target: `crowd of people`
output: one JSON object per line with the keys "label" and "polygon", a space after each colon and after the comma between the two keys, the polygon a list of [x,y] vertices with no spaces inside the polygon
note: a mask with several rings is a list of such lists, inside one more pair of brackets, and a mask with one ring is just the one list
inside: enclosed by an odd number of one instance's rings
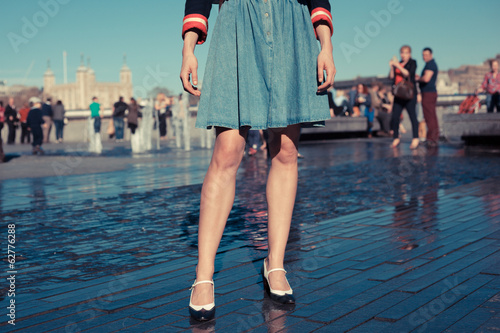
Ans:
{"label": "crowd of people", "polygon": [[336,90],[329,91],[330,110],[331,116],[366,117],[368,137],[372,137],[373,121],[378,120],[380,128],[376,135],[393,137],[392,147],[397,147],[400,143],[400,131],[407,132],[401,122],[403,115],[402,111],[406,109],[411,123],[413,139],[410,147],[415,150],[421,141],[425,141],[428,146],[436,146],[439,139],[439,127],[436,114],[437,93],[436,84],[438,69],[437,65],[433,58],[432,48],[425,48],[422,53],[425,65],[421,75],[416,74],[417,62],[411,57],[411,47],[406,45],[400,49],[400,59],[393,57],[389,63],[390,68],[389,75],[393,85],[388,86],[378,81],[372,82],[370,87],[360,83],[352,87],[350,91]]}
{"label": "crowd of people", "polygon": [[2,100],[0,103],[0,132],[4,127],[8,130],[6,143],[10,145],[16,143],[18,129],[20,128],[20,143],[32,144],[33,148],[33,154],[43,154],[42,143],[48,143],[53,123],[56,130],[56,141],[62,143],[63,137],[63,131],[65,115],[65,108],[60,100],[53,107],[51,98],[47,98],[45,103],[42,104],[41,98],[33,97],[18,110],[14,102],[14,98],[9,97],[7,106],[4,108]]}
{"label": "crowd of people", "polygon": [[[367,117],[367,136],[372,137],[373,122],[379,121],[378,136],[393,136],[392,148],[400,144],[400,132],[407,132],[401,122],[405,108],[410,120],[413,139],[410,146],[414,150],[423,141],[428,146],[437,146],[439,139],[439,126],[436,112],[437,94],[436,83],[438,72],[432,49],[426,48],[421,52],[425,65],[420,75],[416,74],[417,62],[412,57],[410,47],[405,45],[400,50],[400,59],[393,57],[389,63],[392,86],[388,86],[379,81],[371,82],[370,86],[361,83],[354,86],[349,91],[332,89],[328,92],[331,117]],[[47,98],[43,104],[37,97],[32,98],[18,109],[14,102],[14,98],[10,97],[6,105],[0,99],[0,131],[5,127],[7,133],[6,144],[14,144],[19,136],[19,143],[33,144],[33,154],[43,154],[42,143],[49,143],[51,129],[54,124],[56,142],[63,143],[64,127],[67,122],[64,104],[59,99],[54,105],[51,98]],[[176,138],[176,144],[179,148],[183,143],[188,151],[190,142],[187,106],[189,102],[183,94],[176,96],[167,96],[163,93],[159,93],[154,102],[155,122],[154,127],[158,126],[160,139],[166,141],[168,128],[179,134]],[[141,111],[142,106],[132,97],[128,105],[121,96],[113,106],[112,118],[108,126],[107,134],[117,142],[123,142],[125,122],[133,135],[138,127],[142,116]],[[500,111],[500,76],[498,59],[490,61],[491,71],[485,75],[482,85],[477,89],[476,93],[486,93],[487,112]],[[247,153],[252,156],[260,150],[266,151],[266,132],[262,130],[250,130],[247,140]],[[96,96],[89,106],[93,130],[100,135],[102,120],[102,109]],[[405,84],[413,90],[410,96],[395,96],[394,87]]]}
{"label": "crowd of people", "polygon": [[[147,127],[149,132],[158,128],[160,140],[166,140],[168,128],[172,127],[172,131],[176,134],[171,137],[176,139],[176,146],[180,148],[183,145],[185,150],[190,150],[189,111],[188,113],[189,101],[186,94],[181,94],[178,96],[168,97],[163,93],[159,93],[151,106],[148,100],[143,100],[137,101],[133,96],[127,104],[122,96],[113,106],[111,118],[107,130],[107,135],[116,142],[123,142],[125,125],[130,130],[132,145],[134,145],[134,137],[138,131]],[[89,106],[91,113],[91,126],[93,129],[93,133],[99,136],[98,141],[100,141],[100,137],[102,118],[101,112],[102,108],[98,101],[98,97],[93,97],[92,102]],[[152,118],[156,121],[152,124],[149,130],[149,122],[145,122],[143,118],[143,111],[150,107],[152,112],[148,112],[147,119]]]}
{"label": "crowd of people", "polygon": [[[389,76],[393,83],[389,87],[380,82],[372,82],[370,87],[361,83],[353,87],[348,91],[332,89],[329,93],[330,109],[331,117],[345,116],[350,117],[366,117],[368,123],[367,127],[368,137],[372,136],[373,123],[376,118],[380,125],[379,136],[393,136],[393,141],[391,146],[395,148],[400,144],[400,132],[407,132],[402,124],[403,110],[406,110],[410,120],[413,139],[409,148],[416,149],[422,141],[429,147],[434,147],[438,145],[439,137],[439,126],[436,112],[437,94],[436,84],[438,72],[438,67],[433,57],[433,52],[431,48],[426,48],[421,52],[425,65],[420,75],[417,74],[417,62],[412,58],[410,46],[405,45],[400,50],[400,59],[393,57],[389,63],[390,69]],[[490,60],[490,71],[486,74],[480,87],[476,90],[476,94],[486,93],[486,100],[487,112],[500,111],[500,77],[498,59]],[[407,88],[408,96],[402,96],[401,91]]]}

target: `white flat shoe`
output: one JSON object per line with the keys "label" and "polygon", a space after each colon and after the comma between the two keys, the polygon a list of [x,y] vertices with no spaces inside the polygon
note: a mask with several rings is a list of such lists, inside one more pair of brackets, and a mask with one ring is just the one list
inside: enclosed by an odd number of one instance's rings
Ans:
{"label": "white flat shoe", "polygon": [[[209,320],[213,318],[215,314],[215,303],[214,288],[214,284],[213,280],[208,280],[200,281],[196,282],[196,279],[194,283],[190,288],[191,292],[189,307],[189,312],[193,319],[200,321],[204,321]],[[213,296],[214,302],[204,305],[196,305],[192,304],[192,297],[193,291],[195,286],[204,283],[209,283],[213,285]]]}
{"label": "white flat shoe", "polygon": [[[285,291],[281,290],[275,290],[271,288],[269,283],[268,276],[271,272],[277,271],[281,271],[286,272],[283,268],[278,268],[272,269],[268,271],[266,265],[266,261],[264,260],[262,272],[263,278],[264,286],[269,295],[271,299],[283,304],[291,304],[295,303],[295,299],[293,295],[293,291],[291,288]],[[287,282],[288,284],[288,279]]]}

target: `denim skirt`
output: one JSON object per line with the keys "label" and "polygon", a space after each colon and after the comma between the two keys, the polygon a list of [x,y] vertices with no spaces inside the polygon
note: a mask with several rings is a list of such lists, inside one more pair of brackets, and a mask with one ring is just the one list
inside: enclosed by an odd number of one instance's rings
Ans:
{"label": "denim skirt", "polygon": [[282,128],[294,124],[301,124],[307,126],[321,126],[330,116],[327,94],[317,94],[317,57],[319,53],[319,44],[316,39],[308,8],[304,0],[226,0],[219,13],[212,36],[202,87],[202,92],[196,124],[197,128],[208,128],[215,126],[236,129],[247,126],[253,129]]}

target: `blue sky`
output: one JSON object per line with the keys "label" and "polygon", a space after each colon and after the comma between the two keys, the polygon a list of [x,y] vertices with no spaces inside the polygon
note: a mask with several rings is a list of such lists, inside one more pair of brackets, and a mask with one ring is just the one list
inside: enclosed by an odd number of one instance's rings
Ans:
{"label": "blue sky", "polygon": [[[134,87],[139,91],[141,87],[149,87],[154,82],[175,92],[183,91],[178,76],[180,70],[182,41],[180,36],[184,5],[184,0],[39,0],[24,0],[4,2],[0,24],[0,35],[3,40],[0,55],[0,80],[7,80],[8,85],[19,83],[40,86],[49,58],[58,84],[63,82],[63,68],[62,54],[65,49],[68,54],[68,77],[70,82],[74,81],[76,69],[80,63],[80,53],[90,58],[98,81],[118,81],[124,53],[127,53],[127,62],[133,73]],[[436,60],[441,69],[455,68],[463,64],[478,64],[500,52],[498,20],[500,0],[331,0],[335,32],[333,39],[334,53],[337,69],[337,79],[342,80],[362,76],[388,74],[388,59],[397,54],[401,45],[408,44],[414,48],[413,56],[418,62],[420,71],[424,65],[419,51],[427,46],[433,47]],[[208,48],[208,43],[195,48],[202,73],[205,65]],[[209,28],[215,24],[218,9],[214,5],[209,22]],[[390,17],[382,15],[377,22],[376,15],[393,11]],[[151,80],[151,72],[156,73],[156,82]],[[26,28],[35,23],[36,31]],[[363,39],[359,30],[366,34]]]}

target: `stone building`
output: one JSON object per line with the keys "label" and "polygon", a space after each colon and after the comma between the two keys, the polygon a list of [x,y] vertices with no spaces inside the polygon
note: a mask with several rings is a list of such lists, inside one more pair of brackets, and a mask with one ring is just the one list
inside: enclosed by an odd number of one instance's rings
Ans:
{"label": "stone building", "polygon": [[436,84],[438,95],[454,95],[459,93],[459,83],[457,82],[452,82],[452,81],[448,73],[448,71],[439,71],[438,76]]}
{"label": "stone building", "polygon": [[76,72],[76,82],[61,84],[56,84],[55,78],[54,74],[49,65],[44,75],[44,97],[52,97],[53,100],[61,100],[65,106],[66,110],[87,110],[93,97],[97,96],[104,109],[110,108],[122,95],[127,102],[132,96],[133,91],[132,80],[132,72],[126,64],[126,60],[124,57],[124,62],[120,72],[120,77],[119,82],[97,82],[94,71],[90,66],[90,61],[87,62],[87,66],[84,65],[83,57],[82,55],[81,63]]}

